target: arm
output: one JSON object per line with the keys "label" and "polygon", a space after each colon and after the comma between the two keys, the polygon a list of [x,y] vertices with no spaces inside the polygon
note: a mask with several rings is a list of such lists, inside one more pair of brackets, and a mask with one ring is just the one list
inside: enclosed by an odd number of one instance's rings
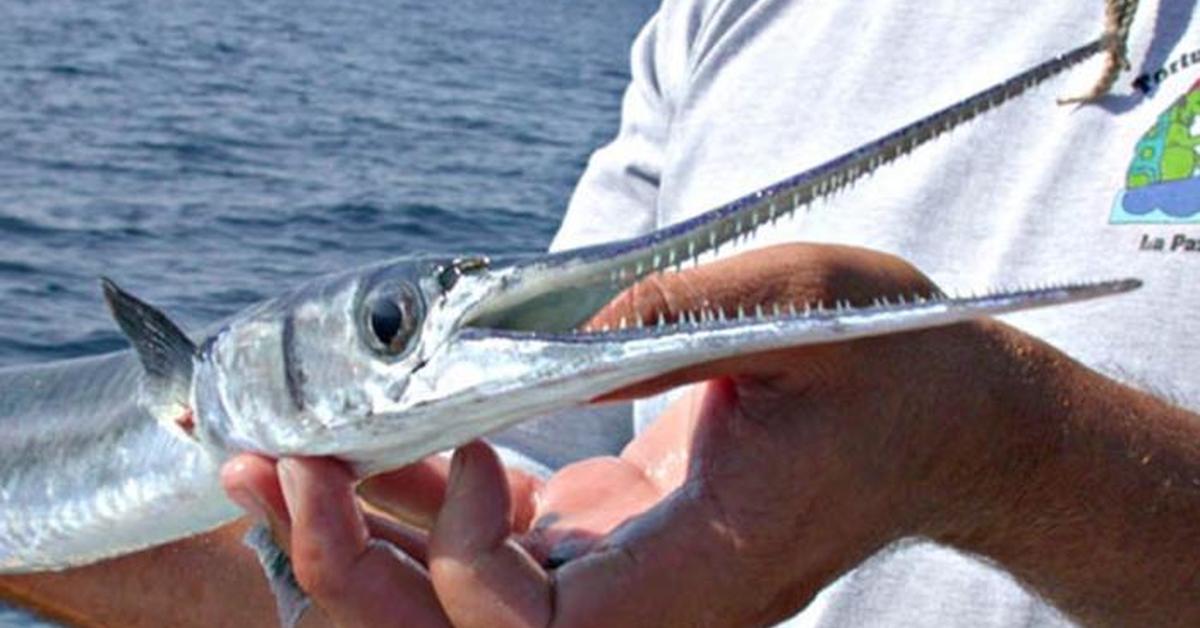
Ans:
{"label": "arm", "polygon": [[952,485],[944,487],[942,493],[957,500],[944,506],[954,515],[928,531],[934,538],[993,559],[1052,602],[1090,625],[1200,625],[1200,491],[1200,417],[1100,376],[1034,340],[1007,329],[1002,332],[1011,341],[1015,387],[1002,403],[1004,425],[992,434],[1008,441],[1012,452],[988,465],[997,483],[981,482],[968,494],[960,496]]}
{"label": "arm", "polygon": [[[32,609],[50,619],[74,626],[126,626],[131,628],[164,626],[201,627],[228,625],[250,626],[271,625],[276,616],[274,601],[252,553],[239,543],[247,525],[241,521],[208,534],[112,560],[63,572],[0,577],[0,597]],[[325,625],[318,613],[308,613],[303,626]]]}

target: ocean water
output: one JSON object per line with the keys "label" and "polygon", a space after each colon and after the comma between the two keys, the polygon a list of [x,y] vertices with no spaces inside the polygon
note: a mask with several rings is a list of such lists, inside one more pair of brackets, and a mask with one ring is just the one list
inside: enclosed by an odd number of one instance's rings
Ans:
{"label": "ocean water", "polygon": [[[0,368],[122,349],[125,343],[103,308],[97,278],[106,274],[190,327],[206,324],[320,273],[389,257],[423,253],[495,253],[544,250],[588,155],[615,132],[621,92],[628,78],[628,48],[638,28],[655,9],[655,0],[533,0],[428,2],[411,0],[157,0],[7,0],[0,4],[0,305]],[[26,625],[0,611],[0,624]]]}
{"label": "ocean water", "polygon": [[162,0],[151,3],[122,0],[8,0],[0,5],[0,304],[0,367],[119,349],[124,344],[101,305],[97,276],[105,274],[189,324],[209,322],[321,272],[410,253],[537,251],[547,246],[588,154],[615,132],[621,91],[628,78],[628,47],[655,0],[457,0],[450,2],[359,0]]}

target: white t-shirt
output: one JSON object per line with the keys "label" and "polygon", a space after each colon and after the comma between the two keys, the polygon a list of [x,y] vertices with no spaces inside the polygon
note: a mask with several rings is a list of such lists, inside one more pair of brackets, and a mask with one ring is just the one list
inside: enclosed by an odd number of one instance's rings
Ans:
{"label": "white t-shirt", "polygon": [[[1200,25],[1191,2],[1143,2],[1129,39],[1133,68],[1100,106],[1058,107],[1054,99],[1086,92],[1101,72],[1099,58],[905,157],[791,222],[762,230],[753,245],[795,240],[846,243],[891,252],[911,261],[949,291],[1105,277],[1139,277],[1146,287],[1129,296],[1007,317],[1006,321],[1046,340],[1096,370],[1200,409],[1200,337],[1190,315],[1200,310],[1200,289],[1184,280],[1200,267],[1200,178],[1195,178],[1200,134]],[[1103,28],[1103,0],[1024,4],[1005,0],[876,0],[870,3],[769,0],[666,0],[632,47],[632,73],[618,138],[592,156],[554,245],[560,249],[627,237],[685,219],[842,153],[1099,36]],[[929,543],[907,542],[880,554],[830,587],[790,626],[1056,626],[1070,623],[1004,573],[975,559]],[[542,444],[530,454],[556,464],[579,455],[618,448],[630,431],[608,419],[538,422],[500,439],[514,445]],[[639,425],[653,419],[660,402],[639,405]]]}

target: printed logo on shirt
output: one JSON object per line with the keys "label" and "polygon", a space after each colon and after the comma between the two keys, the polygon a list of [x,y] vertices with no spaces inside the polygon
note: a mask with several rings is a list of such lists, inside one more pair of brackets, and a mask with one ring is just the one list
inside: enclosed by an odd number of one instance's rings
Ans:
{"label": "printed logo on shirt", "polygon": [[[1138,141],[1126,177],[1126,187],[1118,193],[1110,217],[1110,224],[1200,224],[1200,81],[1197,81],[1190,89],[1171,104],[1156,120],[1154,124]],[[1190,242],[1199,250],[1200,244]]]}
{"label": "printed logo on shirt", "polygon": [[1200,65],[1200,48],[1180,55],[1169,63],[1151,73],[1142,74],[1133,81],[1133,86],[1143,94],[1147,96],[1167,82],[1192,66]]}

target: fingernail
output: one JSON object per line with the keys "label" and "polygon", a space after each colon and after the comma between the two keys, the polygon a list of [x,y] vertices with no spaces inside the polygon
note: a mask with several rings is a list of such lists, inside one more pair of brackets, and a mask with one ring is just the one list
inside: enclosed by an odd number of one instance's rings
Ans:
{"label": "fingernail", "polygon": [[461,482],[461,478],[465,464],[465,459],[467,455],[466,449],[461,447],[455,451],[452,457],[450,469],[447,478],[447,493],[457,491],[458,484]]}
{"label": "fingernail", "polygon": [[294,515],[300,496],[300,492],[297,463],[294,459],[284,458],[277,462],[276,467],[279,478],[284,500],[290,515]]}
{"label": "fingernail", "polygon": [[229,491],[228,496],[249,515],[258,522],[265,523],[269,521],[269,515],[266,507],[254,494],[244,490],[238,489]]}

